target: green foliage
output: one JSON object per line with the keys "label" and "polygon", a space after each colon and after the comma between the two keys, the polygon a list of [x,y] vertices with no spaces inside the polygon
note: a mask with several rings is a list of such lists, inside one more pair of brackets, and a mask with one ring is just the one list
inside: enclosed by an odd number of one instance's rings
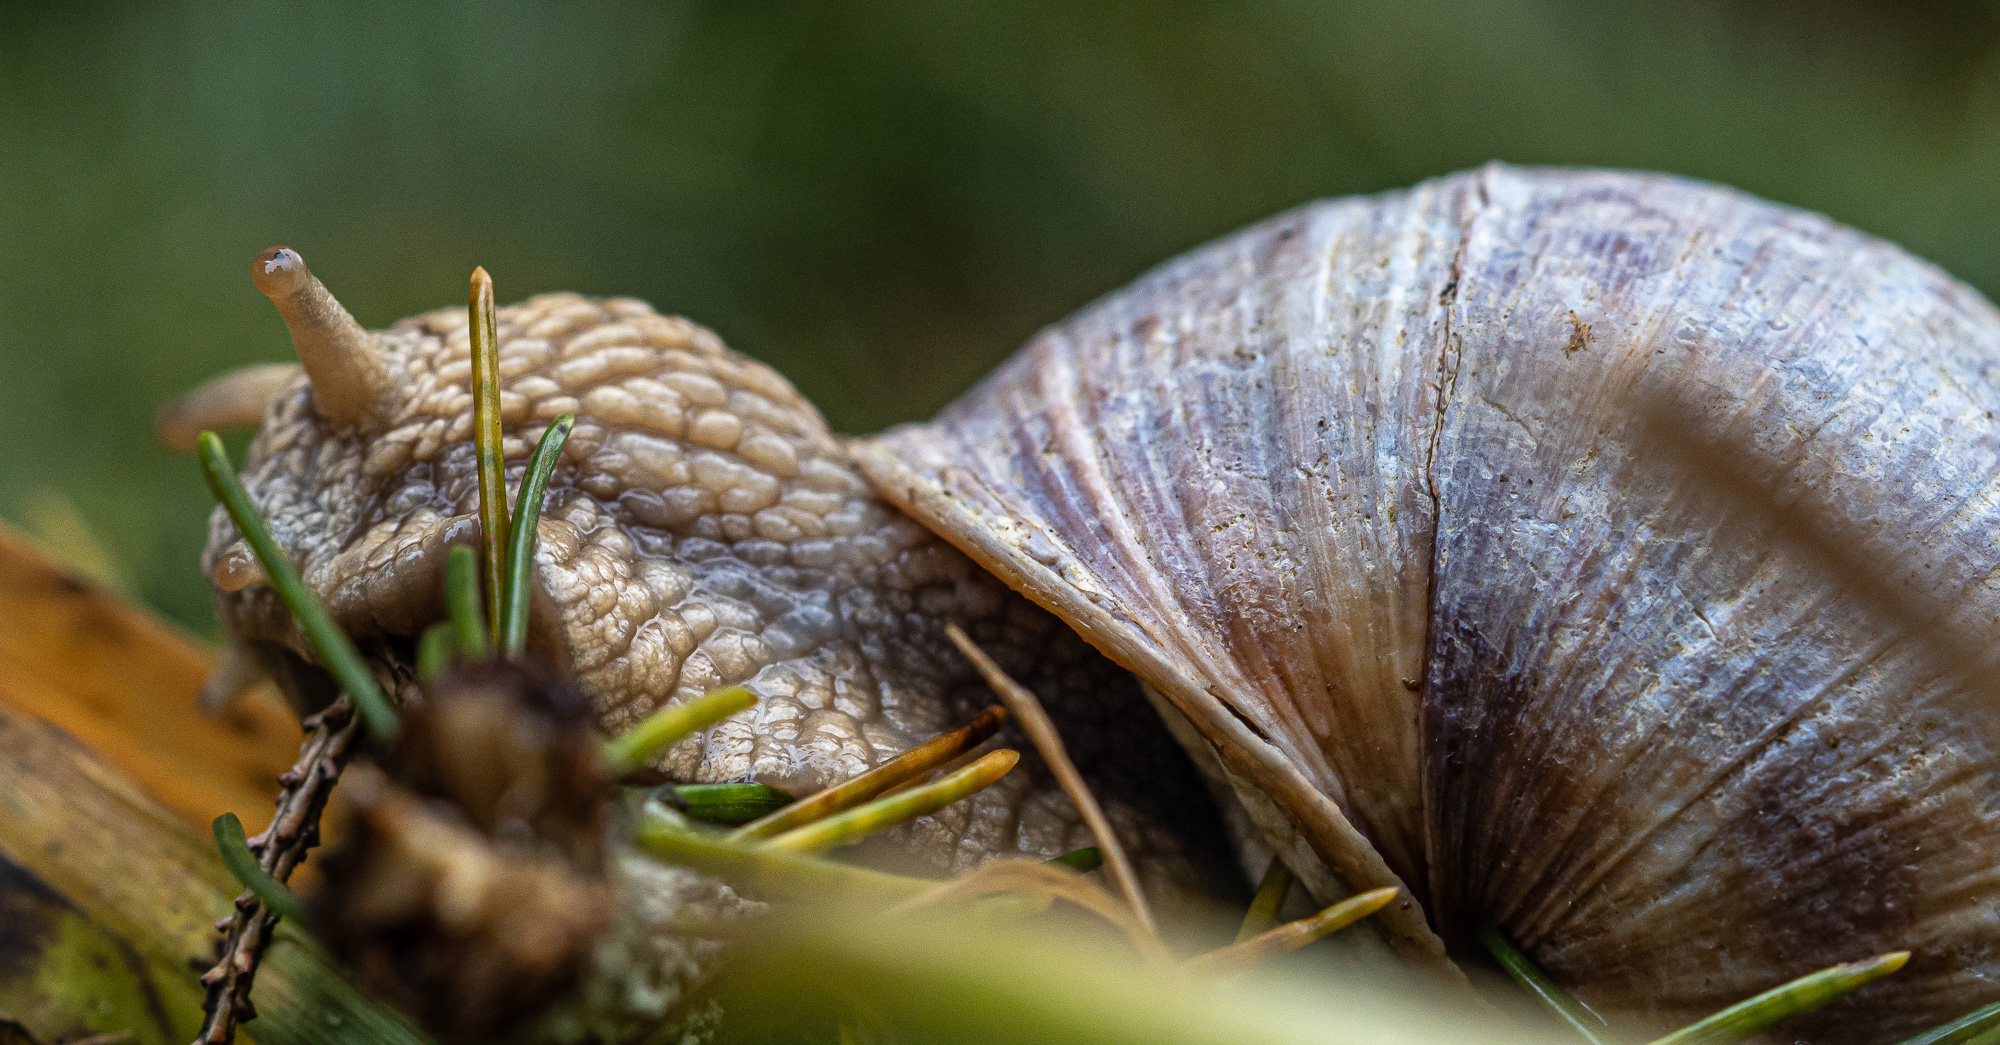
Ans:
{"label": "green foliage", "polygon": [[739,684],[720,688],[688,701],[667,705],[605,744],[605,761],[613,776],[623,776],[643,767],[651,757],[682,739],[756,703],[756,696]]}
{"label": "green foliage", "polygon": [[267,909],[285,920],[302,925],[305,919],[302,901],[261,867],[255,855],[248,849],[245,832],[239,817],[232,812],[223,814],[213,821],[212,832],[223,864],[233,877]]}
{"label": "green foliage", "polygon": [[1476,930],[1479,941],[1506,973],[1527,993],[1560,1022],[1591,1045],[1610,1045],[1612,1039],[1603,1020],[1549,978],[1523,954],[1495,926],[1483,925]]}
{"label": "green foliage", "polygon": [[729,826],[739,825],[759,818],[790,804],[794,798],[785,791],[757,783],[672,784],[662,790],[671,794],[671,803],[692,821]]}
{"label": "green foliage", "polygon": [[1752,1038],[1798,1015],[1805,1014],[1849,994],[1867,984],[1899,970],[1909,959],[1909,952],[1894,952],[1866,960],[1838,965],[1799,978],[1726,1009],[1655,1041],[1652,1045],[1724,1045]]}
{"label": "green foliage", "polygon": [[640,296],[705,323],[787,375],[847,432],[928,415],[1037,328],[1182,248],[1315,196],[1386,189],[1487,160],[1656,167],[1737,184],[1886,234],[1988,290],[2000,287],[2000,207],[1993,9],[1970,0],[1904,4],[1541,0],[1075,4],[1029,1],[719,4],[409,5],[379,1],[241,10],[204,0],[144,4],[0,4],[0,412],[20,435],[0,475],[0,514],[20,521],[40,488],[64,492],[144,598],[186,623],[209,626],[208,595],[192,570],[209,508],[177,463],[147,447],[156,404],[231,365],[289,357],[287,334],[244,271],[274,241],[295,245],[367,326],[451,304],[474,263],[503,274],[503,301],[551,289]]}
{"label": "green foliage", "polygon": [[532,573],[538,526],[549,482],[576,420],[573,413],[564,413],[556,418],[545,431],[529,460],[513,513],[502,577],[504,585],[500,600],[500,614],[497,628],[500,650],[508,658],[518,658],[525,652],[533,583]]}
{"label": "green foliage", "polygon": [[460,545],[451,548],[447,554],[445,576],[445,599],[453,652],[469,659],[482,659],[490,654],[489,634],[480,598],[478,556],[470,546]]}

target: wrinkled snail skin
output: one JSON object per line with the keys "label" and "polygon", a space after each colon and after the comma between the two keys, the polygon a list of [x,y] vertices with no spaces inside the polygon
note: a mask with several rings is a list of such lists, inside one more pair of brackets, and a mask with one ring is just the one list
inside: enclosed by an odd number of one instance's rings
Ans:
{"label": "wrinkled snail skin", "polygon": [[[955,620],[1044,696],[1153,885],[1193,888],[1234,872],[1211,797],[1184,754],[1147,707],[1134,681],[1061,625],[874,495],[816,412],[777,373],[728,351],[711,332],[635,301],[552,293],[497,311],[509,500],[516,495],[529,452],[554,416],[573,411],[578,419],[540,517],[529,650],[570,670],[595,703],[601,728],[614,733],[662,705],[742,682],[761,703],[662,754],[654,765],[677,781],[759,780],[802,794],[866,770],[994,702],[943,632]],[[425,314],[366,335],[367,373],[400,374],[368,411],[329,419],[309,378],[298,377],[272,401],[242,472],[248,489],[307,584],[362,647],[392,690],[413,697],[412,642],[443,615],[442,564],[451,545],[479,541],[466,314],[461,308]],[[1056,855],[1091,843],[1090,833],[1033,756],[981,795],[882,837],[879,858],[930,873],[964,870],[996,854]],[[331,697],[301,635],[267,583],[243,583],[241,536],[218,509],[204,561],[219,614],[233,637],[307,707]],[[345,310],[322,302],[336,329],[327,336],[302,319],[310,343],[354,342]],[[300,262],[295,281],[326,295]],[[340,363],[339,353],[321,351],[320,369]]]}
{"label": "wrinkled snail skin", "polygon": [[1883,1042],[2000,998],[2000,771],[1991,680],[1945,671],[1912,633],[1826,569],[1647,442],[1638,419],[1659,411],[1733,443],[1774,504],[1815,504],[1826,525],[1949,624],[1988,637],[1999,622],[2000,314],[1978,294],[1896,248],[1816,216],[1674,177],[1492,166],[1383,196],[1310,204],[1176,260],[1048,330],[936,419],[856,444],[855,455],[881,492],[1144,677],[1203,738],[1273,838],[1359,889],[1401,884],[1416,901],[1384,915],[1406,954],[1456,953],[1489,920],[1593,1006],[1682,1022],[1824,965],[1904,948],[1916,953],[1903,973],[1782,1029],[1784,1040]]}

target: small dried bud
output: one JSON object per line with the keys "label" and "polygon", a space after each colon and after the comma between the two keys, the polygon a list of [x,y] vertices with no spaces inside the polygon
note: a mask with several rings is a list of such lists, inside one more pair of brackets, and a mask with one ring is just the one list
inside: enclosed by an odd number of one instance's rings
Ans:
{"label": "small dried bud", "polygon": [[327,866],[326,885],[315,899],[323,938],[373,992],[397,1004],[446,1041],[482,1041],[519,1025],[577,987],[593,949],[609,925],[615,897],[605,874],[607,780],[587,724],[587,707],[551,676],[517,664],[472,664],[440,680],[423,703],[404,712],[402,732],[383,769],[357,764],[338,794],[350,812],[350,840]]}

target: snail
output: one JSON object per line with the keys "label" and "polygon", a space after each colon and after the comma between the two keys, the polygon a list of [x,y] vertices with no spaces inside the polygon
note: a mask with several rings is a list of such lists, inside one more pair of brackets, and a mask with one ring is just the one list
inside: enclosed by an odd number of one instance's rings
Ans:
{"label": "snail", "polygon": [[[1311,203],[1176,259],[1054,326],[933,420],[842,443],[784,381],[695,326],[629,300],[547,295],[499,313],[510,474],[561,411],[579,414],[540,532],[535,648],[574,671],[608,727],[723,682],[746,682],[766,703],[664,756],[669,776],[810,784],[869,766],[967,706],[970,674],[937,638],[941,621],[961,620],[1047,696],[1142,850],[1197,864],[1217,833],[1160,729],[1178,740],[1252,844],[1268,844],[1321,900],[1386,885],[1403,892],[1375,921],[1401,953],[1444,969],[1491,923],[1590,1005],[1659,1022],[1698,1016],[1814,968],[1896,948],[1916,953],[1905,972],[1786,1028],[1811,1041],[1879,1041],[2000,997],[2000,758],[1983,680],[1937,662],[1933,638],[1997,624],[2000,315],[1978,294],[1897,248],[1813,215],[1675,176],[1488,166],[1395,193]],[[464,313],[435,312],[368,335],[282,249],[258,260],[258,281],[286,316],[305,369],[264,405],[269,372],[209,394],[203,420],[263,414],[246,479],[305,578],[395,677],[411,637],[439,616],[436,576],[446,545],[476,535]],[[1069,845],[1076,823],[1044,784],[1021,784],[904,840],[942,866]],[[219,514],[204,561],[231,633],[299,688],[301,646]],[[1765,483],[1776,516],[1728,509],[1644,434],[1659,403]],[[1769,523],[1808,510],[1933,614],[1899,623]]]}

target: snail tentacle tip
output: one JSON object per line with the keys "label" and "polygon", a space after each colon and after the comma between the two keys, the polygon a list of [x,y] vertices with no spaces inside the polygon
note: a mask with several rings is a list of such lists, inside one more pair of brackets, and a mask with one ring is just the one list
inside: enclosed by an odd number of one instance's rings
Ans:
{"label": "snail tentacle tip", "polygon": [[290,247],[275,244],[258,254],[252,264],[252,279],[258,290],[273,299],[296,293],[311,275],[302,256]]}
{"label": "snail tentacle tip", "polygon": [[327,418],[343,424],[360,425],[375,419],[384,410],[393,390],[393,378],[377,337],[363,328],[311,272],[300,254],[289,246],[277,245],[260,252],[252,266],[253,284],[270,299],[283,318],[311,384],[314,406]]}

